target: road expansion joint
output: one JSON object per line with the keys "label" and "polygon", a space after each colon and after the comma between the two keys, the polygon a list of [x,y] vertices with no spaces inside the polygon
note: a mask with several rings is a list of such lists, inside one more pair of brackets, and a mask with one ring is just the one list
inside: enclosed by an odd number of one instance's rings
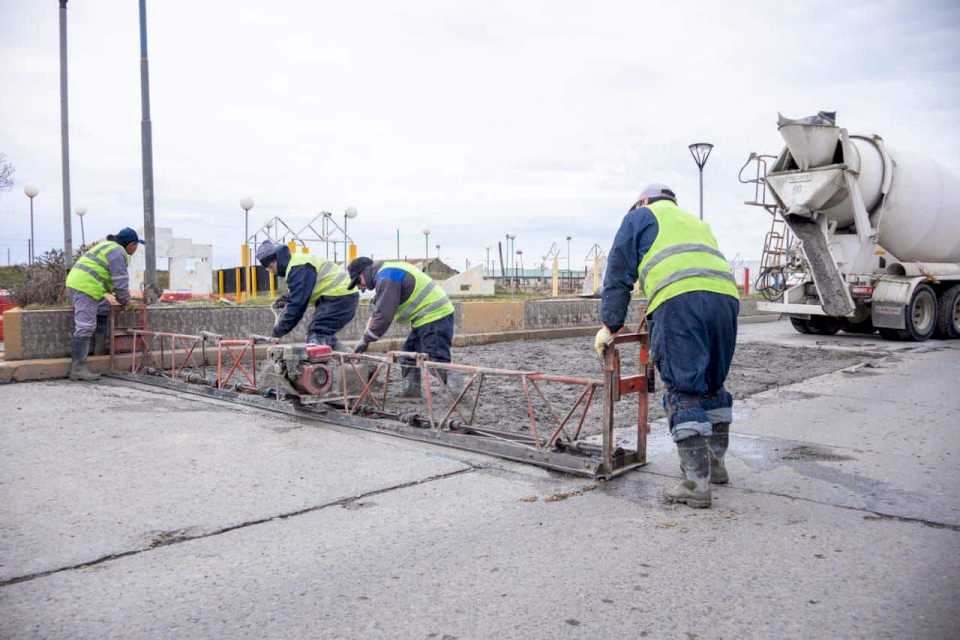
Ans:
{"label": "road expansion joint", "polygon": [[149,544],[144,547],[106,555],[90,561],[10,578],[0,581],[1,588],[65,572],[79,570],[158,549],[186,542],[219,536],[234,531],[274,521],[281,521],[333,507],[356,509],[361,501],[371,497],[447,479],[480,470],[484,467],[462,462],[465,468],[385,487],[324,503],[288,512],[246,521],[214,530],[193,533],[194,528],[185,528],[159,533],[152,538]]}

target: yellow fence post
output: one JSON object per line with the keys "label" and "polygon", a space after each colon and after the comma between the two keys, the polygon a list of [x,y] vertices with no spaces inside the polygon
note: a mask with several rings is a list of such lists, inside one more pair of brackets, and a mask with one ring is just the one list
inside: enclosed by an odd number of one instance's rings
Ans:
{"label": "yellow fence post", "polygon": [[241,277],[241,268],[237,267],[235,270],[235,300],[239,302],[242,300]]}
{"label": "yellow fence post", "polygon": [[348,264],[357,258],[358,250],[356,243],[350,242],[348,249],[348,254],[346,264]]}
{"label": "yellow fence post", "polygon": [[268,272],[269,288],[270,294],[270,298],[273,299],[276,297],[276,282],[274,274]]}
{"label": "yellow fence post", "polygon": [[258,294],[257,283],[257,278],[258,274],[256,265],[249,267],[252,275],[251,285],[252,297],[256,298]]}
{"label": "yellow fence post", "polygon": [[218,272],[218,286],[219,296],[221,299],[224,295],[224,272],[221,268]]}

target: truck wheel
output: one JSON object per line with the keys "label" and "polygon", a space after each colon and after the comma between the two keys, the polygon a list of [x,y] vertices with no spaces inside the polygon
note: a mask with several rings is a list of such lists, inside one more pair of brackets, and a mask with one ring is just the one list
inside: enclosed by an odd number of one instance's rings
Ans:
{"label": "truck wheel", "polygon": [[960,338],[960,285],[956,285],[946,290],[940,298],[937,311],[936,333],[937,337],[945,339],[956,339]]}
{"label": "truck wheel", "polygon": [[916,289],[905,311],[905,322],[906,328],[897,332],[901,339],[919,342],[924,341],[931,337],[937,325],[937,301],[935,292],[929,285],[921,284]]}
{"label": "truck wheel", "polygon": [[810,334],[811,332],[808,320],[798,318],[790,317],[790,321],[794,329],[798,332],[804,334]]}
{"label": "truck wheel", "polygon": [[842,327],[842,320],[838,318],[823,316],[812,316],[809,322],[810,333],[818,335],[835,335]]}
{"label": "truck wheel", "polygon": [[843,322],[843,326],[842,330],[846,333],[865,335],[873,334],[876,330],[869,317],[865,320],[860,322],[852,322],[845,319]]}

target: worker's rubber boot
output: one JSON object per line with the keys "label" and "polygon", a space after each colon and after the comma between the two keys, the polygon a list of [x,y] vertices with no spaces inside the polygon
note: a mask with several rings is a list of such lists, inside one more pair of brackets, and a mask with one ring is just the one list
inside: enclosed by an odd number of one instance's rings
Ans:
{"label": "worker's rubber boot", "polygon": [[91,341],[89,337],[74,337],[72,341],[72,360],[69,375],[69,379],[77,381],[94,381],[99,379],[100,375],[93,372],[88,369],[86,364],[86,360]]}
{"label": "worker's rubber boot", "polygon": [[109,353],[107,338],[108,326],[108,316],[98,314],[96,327],[93,342],[93,355],[101,356]]}
{"label": "worker's rubber boot", "polygon": [[400,397],[405,398],[421,398],[421,373],[419,369],[415,368],[411,368],[404,377],[405,381],[404,389],[400,392]]}
{"label": "worker's rubber boot", "polygon": [[713,435],[709,437],[710,461],[710,482],[714,484],[725,484],[729,482],[729,477],[725,467],[724,458],[729,442],[729,423],[718,423],[713,425]]}
{"label": "worker's rubber boot", "polygon": [[702,436],[693,436],[677,442],[678,452],[684,477],[680,482],[665,491],[664,497],[667,502],[684,503],[693,508],[709,508],[712,502],[710,484],[710,458],[709,449],[706,439]]}

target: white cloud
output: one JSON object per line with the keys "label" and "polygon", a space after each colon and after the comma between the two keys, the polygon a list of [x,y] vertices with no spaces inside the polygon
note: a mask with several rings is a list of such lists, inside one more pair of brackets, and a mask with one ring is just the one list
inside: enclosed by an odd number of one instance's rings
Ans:
{"label": "white cloud", "polygon": [[[750,151],[777,152],[776,112],[799,116],[825,108],[837,108],[841,123],[855,130],[881,133],[892,146],[919,149],[959,172],[957,123],[960,98],[960,11],[951,3],[846,3],[542,2],[284,3],[155,1],[149,3],[151,81],[158,224],[215,246],[217,264],[232,262],[243,234],[239,198],[250,193],[256,200],[251,226],[279,214],[298,227],[321,209],[339,211],[352,203],[361,212],[350,228],[364,250],[392,256],[397,228],[402,229],[402,253],[414,256],[423,252],[423,226],[455,265],[482,260],[485,248],[512,231],[527,255],[540,256],[555,242],[572,233],[575,265],[594,242],[608,245],[623,213],[643,184],[655,180],[673,184],[687,209],[696,210],[698,176],[685,145],[701,137],[717,144],[705,172],[705,211],[728,255],[758,256],[768,218],[742,205],[752,191],[736,182],[736,172]],[[88,207],[87,228],[96,236],[142,219],[140,181],[138,28],[136,2],[72,2],[70,6],[71,161],[74,204]],[[23,259],[27,225],[23,181],[40,185],[38,247],[55,246],[61,237],[56,3],[0,0],[0,148],[17,163],[18,189],[0,196],[0,247]]]}

